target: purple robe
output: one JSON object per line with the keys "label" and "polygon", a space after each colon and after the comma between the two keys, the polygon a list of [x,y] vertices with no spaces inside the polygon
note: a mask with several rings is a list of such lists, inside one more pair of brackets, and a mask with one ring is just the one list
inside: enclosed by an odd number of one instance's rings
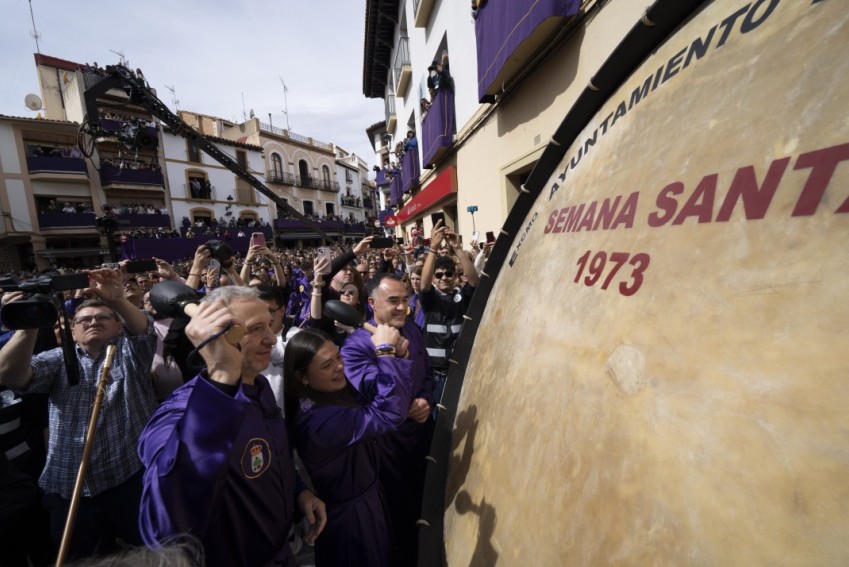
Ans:
{"label": "purple robe", "polygon": [[[302,400],[296,423],[296,445],[318,496],[326,503],[328,523],[315,544],[316,567],[334,567],[338,565],[358,565],[376,567],[396,565],[392,557],[392,532],[384,490],[378,481],[379,457],[376,439],[404,422],[410,405],[411,395],[408,383],[400,372],[401,361],[391,357],[381,357],[378,362],[380,372],[376,378],[376,395],[368,403],[360,393],[352,391],[361,405],[355,407],[335,405],[332,401],[318,404],[309,399]],[[345,397],[343,391],[333,397]]]}
{"label": "purple robe", "polygon": [[145,544],[155,547],[181,534],[191,534],[203,543],[208,567],[242,565],[296,565],[286,538],[293,521],[296,477],[285,425],[268,382],[260,374],[253,385],[240,384],[233,398],[220,390],[202,374],[176,390],[152,416],[140,438],[139,455],[145,467],[139,524]]}
{"label": "purple robe", "polygon": [[[396,553],[399,565],[414,565],[416,561],[417,533],[417,520],[420,514],[426,461],[432,433],[432,421],[428,420],[423,425],[408,419],[395,430],[384,435],[379,439],[380,461],[379,479],[386,492],[392,525],[396,532]],[[348,337],[341,351],[348,379],[369,401],[377,395],[378,360],[370,333],[363,329],[359,329]],[[408,381],[414,398],[423,398],[433,407],[433,391],[435,384],[430,372],[428,356],[423,343],[422,332],[409,317],[400,332],[409,342],[409,358],[396,360],[400,374]]]}

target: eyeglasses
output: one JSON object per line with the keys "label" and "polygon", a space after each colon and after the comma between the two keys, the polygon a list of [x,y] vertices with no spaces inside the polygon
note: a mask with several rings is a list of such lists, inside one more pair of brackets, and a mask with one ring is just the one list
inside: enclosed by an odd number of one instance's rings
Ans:
{"label": "eyeglasses", "polygon": [[272,316],[273,315],[285,307],[282,305],[274,309],[269,308],[269,312]]}
{"label": "eyeglasses", "polygon": [[340,292],[340,295],[345,296],[354,296],[358,293],[356,289],[348,289]]}
{"label": "eyeglasses", "polygon": [[450,278],[454,277],[454,272],[452,271],[445,271],[443,272],[435,272],[434,274],[434,278],[438,279],[442,279],[444,277]]}
{"label": "eyeglasses", "polygon": [[90,326],[94,320],[102,324],[111,321],[117,320],[115,316],[111,314],[103,313],[92,316],[83,316],[75,318],[73,322],[76,325],[80,325],[86,327]]}

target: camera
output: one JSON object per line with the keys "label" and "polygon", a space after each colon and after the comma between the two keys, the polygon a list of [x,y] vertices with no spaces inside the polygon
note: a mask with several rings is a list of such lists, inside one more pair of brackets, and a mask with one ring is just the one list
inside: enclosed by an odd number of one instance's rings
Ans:
{"label": "camera", "polygon": [[4,326],[10,329],[32,329],[53,327],[58,319],[59,310],[50,297],[52,293],[89,287],[88,276],[84,273],[65,275],[43,275],[23,281],[12,276],[0,277],[0,289],[5,292],[20,291],[29,293],[26,299],[3,305],[0,314]]}
{"label": "camera", "polygon": [[218,240],[209,240],[205,245],[210,251],[211,255],[222,263],[226,263],[233,255],[233,249],[228,245]]}

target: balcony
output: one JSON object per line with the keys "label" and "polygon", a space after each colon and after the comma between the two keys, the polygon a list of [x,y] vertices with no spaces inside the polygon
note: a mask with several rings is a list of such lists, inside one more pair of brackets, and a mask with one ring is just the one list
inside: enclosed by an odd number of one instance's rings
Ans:
{"label": "balcony", "polygon": [[420,169],[418,150],[417,148],[410,148],[405,153],[402,159],[401,166],[401,188],[402,194],[411,193],[413,189],[419,186]]}
{"label": "balcony", "polygon": [[375,183],[377,187],[388,185],[390,182],[386,175],[386,173],[382,168],[376,172]]}
{"label": "balcony", "polygon": [[184,183],[183,186],[185,196],[189,199],[206,200],[216,200],[216,187],[210,184],[205,183],[193,189],[191,186]]}
{"label": "balcony", "polygon": [[104,187],[112,185],[150,185],[162,188],[164,183],[163,176],[160,170],[146,169],[117,168],[112,166],[105,165],[101,167],[100,175],[101,181]]}
{"label": "balcony", "polygon": [[475,26],[476,34],[479,102],[493,102],[494,96],[520,72],[535,55],[549,46],[552,39],[567,19],[577,14],[582,0],[540,0],[530,3],[491,0],[479,8]]}
{"label": "balcony", "polygon": [[329,152],[333,152],[333,144],[323,142],[314,139],[310,137],[298,134],[289,130],[283,129],[264,122],[260,122],[260,130],[265,132],[277,135],[302,144],[310,146]]}
{"label": "balcony", "polygon": [[[289,233],[289,236],[297,236],[306,239],[319,237],[313,231],[312,227],[300,220],[291,218],[281,219],[279,218],[275,220],[274,225],[276,229],[284,234]],[[364,234],[366,226],[362,223],[346,223],[342,221],[318,220],[314,222],[322,229],[332,235],[335,233],[340,235],[353,234],[351,235]]]}
{"label": "balcony", "polygon": [[93,213],[70,213],[57,212],[53,213],[42,213],[38,214],[38,221],[40,229],[44,230],[48,229],[95,228],[95,221],[96,215]]}
{"label": "balcony", "polygon": [[86,161],[82,158],[76,158],[56,156],[32,156],[26,158],[28,170],[30,174],[65,174],[86,176],[87,172]]}
{"label": "balcony", "polygon": [[395,128],[397,120],[395,105],[395,93],[391,93],[385,96],[385,106],[386,128],[386,132],[393,132]]}
{"label": "balcony", "polygon": [[374,209],[374,204],[371,198],[369,197],[364,197],[362,201],[363,207],[364,208],[371,211]]}
{"label": "balcony", "polygon": [[432,168],[435,164],[453,145],[453,137],[456,131],[454,105],[454,94],[441,89],[437,94],[428,112],[422,122],[422,134],[421,139],[424,168]]}
{"label": "balcony", "polygon": [[271,170],[266,172],[266,181],[270,183],[293,186],[297,183],[294,175],[290,173],[284,172],[280,172],[273,170]]}
{"label": "balcony", "polygon": [[343,206],[346,207],[356,208],[360,208],[360,197],[348,196],[344,195],[340,197],[342,207]]}
{"label": "balcony", "polygon": [[415,27],[426,28],[435,4],[437,0],[414,0]]}
{"label": "balcony", "polygon": [[395,92],[403,96],[406,92],[410,82],[412,71],[409,54],[408,38],[401,37],[396,48],[395,57],[393,65],[393,74],[395,78]]}

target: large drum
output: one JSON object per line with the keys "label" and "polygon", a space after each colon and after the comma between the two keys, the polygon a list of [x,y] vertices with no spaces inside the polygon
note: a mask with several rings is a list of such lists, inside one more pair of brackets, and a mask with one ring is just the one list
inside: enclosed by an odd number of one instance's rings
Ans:
{"label": "large drum", "polygon": [[642,63],[589,120],[545,178],[518,228],[502,239],[503,259],[477,325],[456,410],[445,500],[444,534],[447,565],[849,565],[849,9],[839,0],[715,0],[697,12]]}

